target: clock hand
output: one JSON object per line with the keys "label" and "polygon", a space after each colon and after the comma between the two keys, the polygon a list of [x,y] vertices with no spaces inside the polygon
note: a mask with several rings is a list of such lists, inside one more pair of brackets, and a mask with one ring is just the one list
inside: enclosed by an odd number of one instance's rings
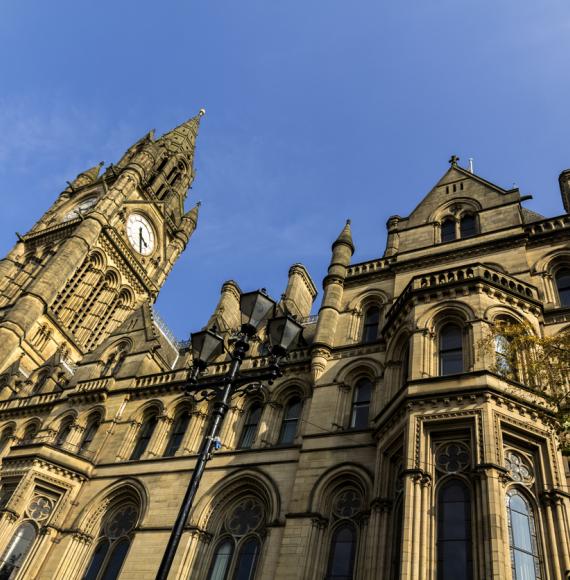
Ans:
{"label": "clock hand", "polygon": [[139,230],[139,252],[142,253],[142,246],[143,240],[142,227],[140,227]]}

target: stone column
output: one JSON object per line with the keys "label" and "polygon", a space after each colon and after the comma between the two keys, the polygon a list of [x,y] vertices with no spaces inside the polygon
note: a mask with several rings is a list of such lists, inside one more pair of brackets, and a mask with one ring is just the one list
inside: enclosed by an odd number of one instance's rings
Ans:
{"label": "stone column", "polygon": [[562,580],[561,569],[561,562],[558,547],[558,542],[556,526],[554,518],[556,507],[555,503],[552,499],[550,492],[546,492],[542,494],[541,501],[546,523],[546,542],[548,546],[548,552],[546,559],[547,569],[551,574],[550,578],[553,580]]}
{"label": "stone column", "polygon": [[311,528],[307,544],[305,566],[303,576],[302,575],[303,580],[320,580],[321,576],[317,576],[320,558],[320,554],[322,550],[322,544],[324,531],[328,523],[327,520],[319,516],[315,516],[311,518]]}

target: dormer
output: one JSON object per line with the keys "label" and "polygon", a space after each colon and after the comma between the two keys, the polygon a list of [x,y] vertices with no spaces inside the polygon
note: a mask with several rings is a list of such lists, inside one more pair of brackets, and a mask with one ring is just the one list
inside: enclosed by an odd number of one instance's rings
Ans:
{"label": "dormer", "polygon": [[522,227],[524,220],[521,204],[522,199],[518,189],[504,189],[459,166],[457,157],[453,156],[448,170],[406,219],[395,215],[388,220],[388,238],[385,256],[391,256],[434,246],[440,246],[446,250],[452,248],[454,243],[501,230]]}

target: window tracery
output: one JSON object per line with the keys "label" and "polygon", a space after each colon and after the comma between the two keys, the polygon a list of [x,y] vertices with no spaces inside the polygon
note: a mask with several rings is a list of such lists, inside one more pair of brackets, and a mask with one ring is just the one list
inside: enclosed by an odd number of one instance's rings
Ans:
{"label": "window tracery", "polygon": [[360,491],[354,488],[345,488],[337,493],[332,502],[332,526],[327,569],[326,580],[352,580],[354,576],[356,558],[358,518],[363,506],[363,499]]}
{"label": "window tracery", "polygon": [[529,461],[522,455],[512,450],[508,450],[505,454],[505,465],[514,481],[518,483],[527,484],[525,485],[531,484],[534,480],[534,473]]}
{"label": "window tracery", "polygon": [[258,499],[250,496],[243,499],[232,507],[220,531],[220,537],[215,548],[208,575],[208,580],[253,580],[258,564],[264,532],[265,519],[266,519],[264,507]]}
{"label": "window tracery", "polygon": [[469,449],[465,444],[458,442],[451,442],[440,445],[436,453],[436,466],[439,471],[448,474],[455,474],[466,470],[470,463],[470,453]]}
{"label": "window tracery", "polygon": [[139,518],[139,509],[134,503],[128,503],[119,506],[108,514],[104,520],[96,546],[82,580],[110,580],[118,577],[127,555],[133,538],[134,530]]}

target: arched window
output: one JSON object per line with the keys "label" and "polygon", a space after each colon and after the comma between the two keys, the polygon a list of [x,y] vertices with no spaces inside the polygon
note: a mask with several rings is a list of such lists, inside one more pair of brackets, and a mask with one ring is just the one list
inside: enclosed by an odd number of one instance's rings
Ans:
{"label": "arched window", "polygon": [[541,580],[541,575],[536,526],[532,509],[525,497],[515,489],[507,493],[507,505],[509,529],[512,573],[513,580]]}
{"label": "arched window", "polygon": [[141,426],[136,444],[130,457],[131,460],[139,460],[146,450],[157,424],[157,415],[156,411],[146,415]]}
{"label": "arched window", "polygon": [[0,454],[4,452],[7,448],[14,434],[14,429],[11,427],[6,427],[2,432],[0,439]]}
{"label": "arched window", "polygon": [[102,527],[101,534],[86,571],[83,580],[114,580],[118,578],[125,559],[128,553],[139,514],[138,508],[132,504],[128,504],[112,512],[106,519]]}
{"label": "arched window", "polygon": [[222,537],[219,541],[214,552],[208,575],[208,580],[253,580],[255,575],[261,549],[261,540],[265,518],[264,508],[256,498],[245,498],[232,508],[221,530]]}
{"label": "arched window", "polygon": [[41,373],[33,387],[31,393],[32,395],[40,393],[42,389],[45,385],[49,377],[49,373],[50,372],[46,371],[42,373]]}
{"label": "arched window", "polygon": [[71,431],[74,421],[74,417],[68,417],[61,422],[58,432],[55,439],[54,444],[58,447],[62,447],[65,443]]}
{"label": "arched window", "polygon": [[563,268],[558,270],[555,276],[556,284],[558,292],[561,307],[570,307],[570,268]]}
{"label": "arched window", "polygon": [[39,428],[38,423],[30,423],[26,428],[24,432],[21,441],[22,445],[23,444],[31,443],[34,439],[38,432]]}
{"label": "arched window", "polygon": [[471,580],[473,571],[472,556],[471,525],[471,504],[469,488],[460,480],[456,479],[451,479],[442,485],[438,493],[437,508],[437,580]]}
{"label": "arched window", "polygon": [[262,407],[259,403],[254,403],[247,413],[246,418],[238,446],[238,448],[243,449],[251,448],[255,439],[256,434],[259,421],[260,420]]}
{"label": "arched window", "polygon": [[455,222],[454,218],[445,218],[441,224],[441,243],[453,241],[456,239]]}
{"label": "arched window", "polygon": [[401,386],[405,386],[407,384],[409,377],[410,353],[409,342],[405,347],[402,358],[401,377]]}
{"label": "arched window", "polygon": [[350,427],[356,429],[364,429],[368,427],[369,412],[372,392],[372,382],[367,378],[362,378],[356,383],[354,391]]}
{"label": "arched window", "polygon": [[401,565],[401,557],[403,533],[403,502],[402,497],[400,497],[393,514],[392,541],[392,557],[391,580],[398,580],[402,577],[400,571]]}
{"label": "arched window", "polygon": [[167,445],[164,454],[166,457],[175,455],[181,445],[189,425],[190,417],[189,411],[185,409],[177,415],[173,423]]}
{"label": "arched window", "polygon": [[442,326],[439,336],[439,357],[440,375],[446,375],[464,372],[463,350],[462,341],[462,328],[458,325],[453,323],[449,323]]}
{"label": "arched window", "polygon": [[364,319],[362,339],[362,343],[370,343],[376,341],[378,336],[378,330],[380,318],[380,308],[374,305],[368,308],[365,313]]}
{"label": "arched window", "polygon": [[234,549],[234,543],[231,539],[227,538],[220,542],[214,554],[208,577],[209,580],[226,580]]}
{"label": "arched window", "polygon": [[7,580],[15,577],[22,566],[37,536],[37,528],[31,521],[24,521],[16,530],[12,538],[0,560],[0,579]]}
{"label": "arched window", "polygon": [[356,532],[353,523],[344,523],[334,530],[332,538],[326,580],[352,580],[353,578],[356,547]]}
{"label": "arched window", "polygon": [[97,414],[92,417],[90,417],[87,423],[80,446],[80,451],[88,450],[90,445],[94,438],[99,428],[101,421],[101,417]]}
{"label": "arched window", "polygon": [[279,439],[279,444],[290,444],[294,441],[297,431],[302,409],[302,403],[299,397],[294,397],[286,404]]}
{"label": "arched window", "polygon": [[460,234],[462,239],[472,237],[478,234],[477,222],[475,215],[471,214],[466,214],[461,217],[460,224]]}

